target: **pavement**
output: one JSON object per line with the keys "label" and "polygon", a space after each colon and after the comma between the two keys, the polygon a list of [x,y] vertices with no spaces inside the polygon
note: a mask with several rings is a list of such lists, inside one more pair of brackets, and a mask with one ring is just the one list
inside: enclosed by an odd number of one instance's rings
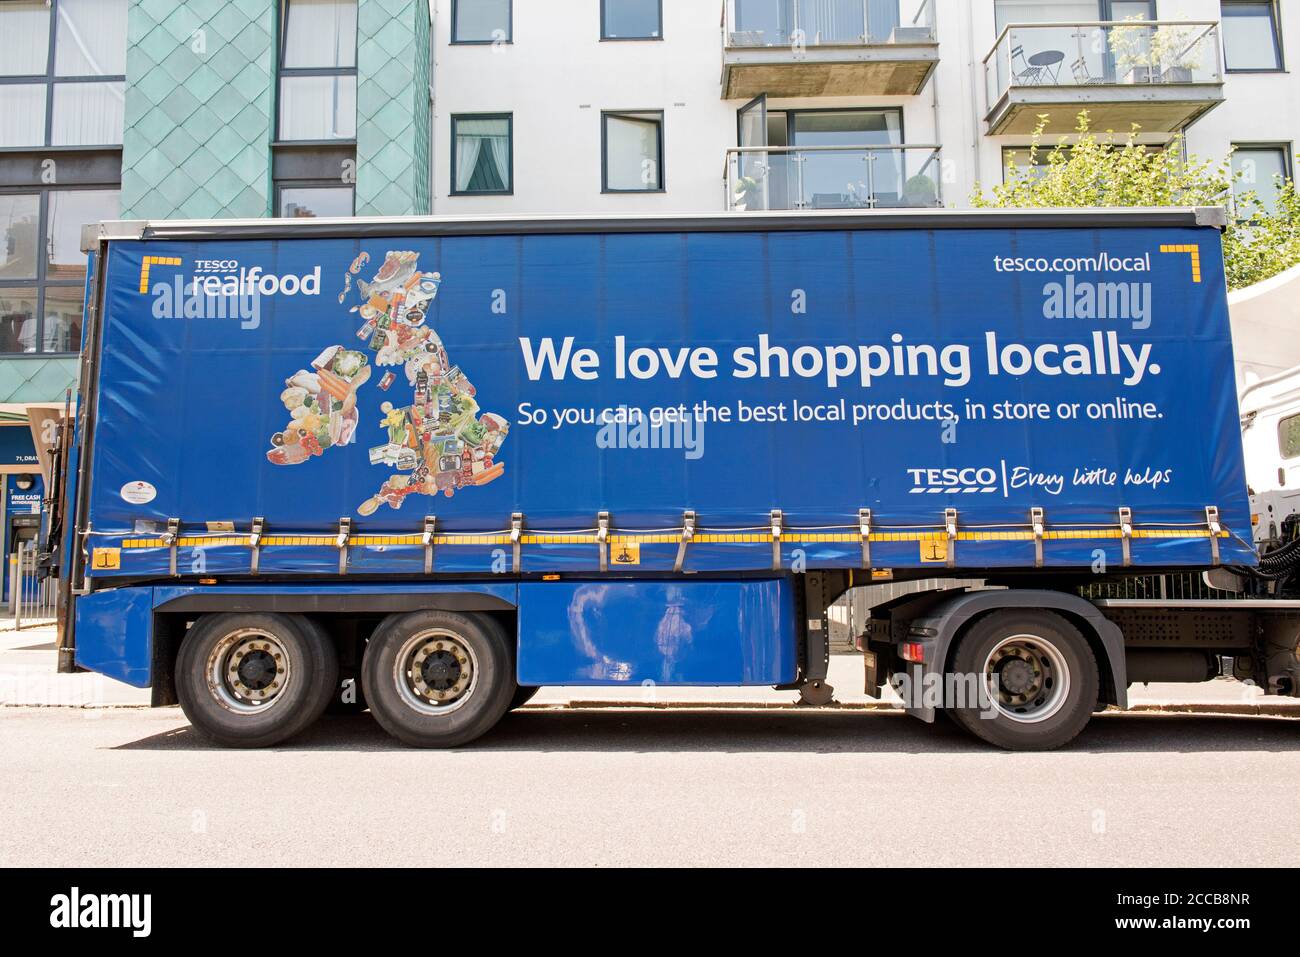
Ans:
{"label": "pavement", "polygon": [[897,713],[843,709],[715,709],[700,706],[670,710],[535,708],[512,714],[471,748],[437,752],[405,749],[365,715],[328,717],[278,749],[251,752],[214,748],[191,730],[177,708],[0,708],[0,751],[4,756],[4,787],[0,789],[0,866],[72,866],[829,865],[989,866],[1084,865],[1115,867],[1293,865],[1300,820],[1292,811],[1300,788],[1300,722],[1287,718],[1109,713],[1098,716],[1069,748],[1051,753],[1008,753],[986,747],[946,722],[930,726]]}
{"label": "pavement", "polygon": [[[178,708],[140,708],[149,694],[94,675],[55,675],[52,628],[0,634],[0,709],[5,788],[0,788],[0,866],[395,865],[1030,865],[1177,866],[1290,865],[1300,836],[1300,817],[1287,813],[1300,789],[1300,716],[1294,699],[1270,699],[1232,681],[1134,688],[1137,712],[1101,714],[1066,750],[1015,755],[989,748],[946,722],[926,725],[862,695],[861,658],[836,655],[831,668],[839,707],[797,708],[794,693],[757,689],[547,689],[470,748],[437,752],[409,750],[385,734],[368,715],[327,717],[278,749],[248,752],[215,748],[191,729]],[[428,841],[430,829],[453,840]]]}

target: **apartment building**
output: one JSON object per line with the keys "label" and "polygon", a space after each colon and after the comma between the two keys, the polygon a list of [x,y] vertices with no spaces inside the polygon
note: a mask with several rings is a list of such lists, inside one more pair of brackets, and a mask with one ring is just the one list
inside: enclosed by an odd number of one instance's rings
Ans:
{"label": "apartment building", "polygon": [[39,495],[39,427],[76,379],[85,268],[78,241],[81,224],[101,219],[341,215],[633,213],[962,206],[1018,160],[1043,113],[1053,136],[1067,134],[1084,108],[1100,129],[1142,128],[1141,140],[1159,146],[1181,131],[1192,153],[1220,158],[1235,146],[1237,163],[1266,195],[1275,174],[1291,175],[1300,109],[1287,58],[1300,55],[1299,0],[0,0],[0,367],[0,563],[17,534],[10,517]]}
{"label": "apartment building", "polygon": [[1235,145],[1238,162],[1267,194],[1275,173],[1290,175],[1300,111],[1286,56],[1300,48],[1300,13],[1294,0],[657,0],[438,0],[435,7],[434,207],[441,213],[658,212],[967,205],[975,189],[1001,180],[1007,161],[1026,162],[1024,148],[1043,113],[1052,139],[1073,129],[1079,110],[1088,109],[1098,130],[1142,128],[1141,141],[1160,146],[1182,131],[1191,153],[1220,159]]}

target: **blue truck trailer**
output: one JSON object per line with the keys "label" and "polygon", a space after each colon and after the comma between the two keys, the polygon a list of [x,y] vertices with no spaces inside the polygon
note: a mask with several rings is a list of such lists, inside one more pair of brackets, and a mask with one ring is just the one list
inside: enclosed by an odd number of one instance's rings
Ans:
{"label": "blue truck trailer", "polygon": [[[88,299],[76,420],[60,443],[47,564],[65,593],[59,662],[152,689],[155,705],[179,703],[196,728],[227,746],[271,746],[301,731],[350,688],[386,730],[413,746],[452,747],[474,740],[543,685],[774,686],[827,701],[828,608],[851,588],[881,582],[925,582],[878,608],[858,640],[870,693],[892,685],[925,721],[944,710],[975,734],[1003,748],[1059,747],[1139,680],[1208,680],[1230,658],[1241,676],[1296,694],[1296,609],[1278,594],[1276,563],[1259,565],[1244,473],[1221,247],[1222,209],[1122,211],[826,213],[624,218],[113,222],[87,227]],[[1221,591],[1194,606],[1108,587],[1204,574]]]}

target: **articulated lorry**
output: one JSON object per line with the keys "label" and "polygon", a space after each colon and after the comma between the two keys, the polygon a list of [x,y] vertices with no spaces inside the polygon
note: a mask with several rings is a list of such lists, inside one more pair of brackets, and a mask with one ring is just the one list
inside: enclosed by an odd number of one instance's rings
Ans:
{"label": "articulated lorry", "polygon": [[[893,687],[924,721],[941,713],[1001,748],[1057,748],[1140,681],[1205,681],[1227,670],[1279,694],[1300,694],[1291,572],[1300,560],[1295,516],[1256,544],[1234,382],[1218,209],[1005,212],[892,211],[627,218],[110,222],[87,228],[88,296],[76,417],[58,447],[46,562],[64,594],[59,663],[151,689],[155,705],[178,703],[198,730],[226,746],[272,746],[305,729],[333,702],[365,707],[386,730],[411,746],[450,747],[470,743],[543,686],[766,686],[798,690],[806,703],[827,702],[828,608],[852,587],[886,581],[927,583],[877,609],[859,640],[869,693]],[[1194,580],[1193,597],[1173,597],[1165,582]]]}

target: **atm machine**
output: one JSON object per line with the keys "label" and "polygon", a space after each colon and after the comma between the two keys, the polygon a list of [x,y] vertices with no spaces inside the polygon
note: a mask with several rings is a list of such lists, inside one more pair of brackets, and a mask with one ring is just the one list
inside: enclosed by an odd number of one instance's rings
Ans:
{"label": "atm machine", "polygon": [[3,582],[3,600],[6,604],[10,598],[11,560],[16,555],[20,543],[32,544],[39,540],[42,518],[43,479],[39,474],[22,473],[2,476],[4,483],[3,508]]}

